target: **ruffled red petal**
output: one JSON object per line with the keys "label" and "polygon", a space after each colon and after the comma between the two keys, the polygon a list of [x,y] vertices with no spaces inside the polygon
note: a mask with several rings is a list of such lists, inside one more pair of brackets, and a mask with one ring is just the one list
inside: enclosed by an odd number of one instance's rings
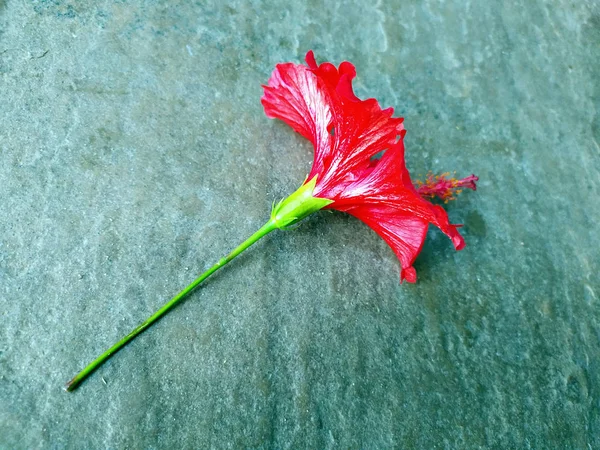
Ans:
{"label": "ruffled red petal", "polygon": [[392,118],[393,108],[382,110],[375,99],[360,100],[353,92],[352,81],[356,75],[355,67],[350,62],[342,62],[338,68],[327,62],[317,66],[313,54],[309,52],[306,59],[310,69],[317,77],[322,88],[327,91],[333,117],[331,127],[333,131],[333,139],[331,151],[322,155],[322,159],[315,159],[309,178],[320,174],[318,185],[319,192],[329,198],[333,197],[344,183],[360,178],[360,174],[369,166],[372,157],[396,141],[399,136],[403,136],[402,118]]}
{"label": "ruffled red petal", "polygon": [[445,210],[423,199],[414,188],[404,162],[404,149],[402,140],[390,147],[379,161],[359,180],[346,186],[345,190],[335,198],[335,202],[325,208],[339,210],[351,214],[366,223],[382,237],[395,252],[401,263],[402,268],[401,279],[416,280],[416,273],[412,267],[413,262],[420,251],[425,239],[429,222],[433,224],[450,237],[456,249],[460,251],[464,246],[464,241],[455,227],[449,223]]}
{"label": "ruffled red petal", "polygon": [[416,281],[416,271],[412,266],[417,256],[421,250],[427,234],[428,222],[418,217],[412,216],[406,212],[388,205],[361,205],[343,210],[364,222],[378,234],[392,249],[400,261],[401,267],[401,281],[405,280],[412,283]]}
{"label": "ruffled red petal", "polygon": [[329,131],[332,120],[331,101],[326,90],[319,86],[319,80],[308,68],[301,65],[288,63],[277,65],[270,78],[267,86],[263,86],[264,94],[261,99],[266,115],[270,118],[278,118],[286,123],[312,143],[315,149],[314,162],[321,161],[331,152],[333,138]]}

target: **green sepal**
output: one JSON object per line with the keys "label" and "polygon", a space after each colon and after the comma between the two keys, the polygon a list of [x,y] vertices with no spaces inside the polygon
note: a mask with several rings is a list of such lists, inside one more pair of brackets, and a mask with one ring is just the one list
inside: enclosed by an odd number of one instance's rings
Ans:
{"label": "green sepal", "polygon": [[304,218],[332,203],[333,200],[322,198],[313,197],[313,192],[316,185],[317,178],[316,175],[313,179],[305,183],[296,191],[288,197],[282,200],[276,205],[272,206],[271,221],[278,229],[285,229],[295,224]]}

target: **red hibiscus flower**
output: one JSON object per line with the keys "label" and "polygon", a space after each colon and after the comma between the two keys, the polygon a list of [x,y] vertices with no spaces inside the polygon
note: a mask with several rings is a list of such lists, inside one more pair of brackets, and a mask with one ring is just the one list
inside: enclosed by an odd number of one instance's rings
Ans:
{"label": "red hibiscus flower", "polygon": [[[392,118],[393,108],[382,110],[375,99],[360,100],[353,92],[352,81],[356,75],[355,66],[345,61],[337,68],[330,63],[317,64],[311,50],[306,57],[307,66],[290,63],[278,64],[264,89],[262,103],[268,117],[281,119],[314,144],[314,161],[305,185],[311,185],[313,198],[328,200],[323,209],[333,209],[346,212],[365,222],[387,242],[401,261],[401,281],[415,282],[417,277],[413,264],[423,245],[429,223],[434,224],[450,238],[458,251],[466,244],[454,225],[449,223],[447,214],[441,206],[431,204],[423,196],[435,195],[435,191],[420,192],[415,189],[405,165],[403,139],[405,132],[402,118]],[[475,176],[470,182],[475,188]]]}

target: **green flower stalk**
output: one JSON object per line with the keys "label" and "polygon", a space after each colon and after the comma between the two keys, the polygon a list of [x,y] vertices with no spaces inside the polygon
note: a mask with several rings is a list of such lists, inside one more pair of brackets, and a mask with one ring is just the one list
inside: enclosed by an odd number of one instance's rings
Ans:
{"label": "green flower stalk", "polygon": [[73,391],[80,383],[129,342],[149,327],[185,298],[199,285],[211,275],[227,264],[263,237],[277,229],[285,229],[313,213],[330,204],[331,200],[313,197],[312,195],[316,182],[316,178],[303,185],[296,191],[273,207],[269,221],[226,256],[221,259],[197,278],[141,324],[90,363],[64,386],[67,391]]}

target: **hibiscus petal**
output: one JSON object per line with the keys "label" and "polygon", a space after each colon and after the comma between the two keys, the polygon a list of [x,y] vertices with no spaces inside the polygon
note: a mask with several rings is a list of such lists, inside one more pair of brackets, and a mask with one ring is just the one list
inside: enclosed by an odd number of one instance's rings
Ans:
{"label": "hibiscus petal", "polygon": [[326,90],[319,86],[318,79],[306,66],[289,63],[277,65],[270,78],[267,86],[263,86],[264,94],[261,101],[268,117],[282,120],[307,139],[312,142],[315,149],[315,166],[321,167],[324,156],[331,151],[332,139],[329,129],[332,119],[332,115]]}
{"label": "hibiscus petal", "polygon": [[345,204],[341,209],[334,204],[327,208],[344,211],[361,220],[376,232],[391,248],[399,259],[401,266],[401,282],[404,278],[409,282],[416,282],[416,272],[412,265],[420,252],[425,240],[429,223],[433,223],[451,238],[456,250],[461,250],[464,246],[464,241],[454,225],[449,224],[446,212],[441,207],[431,205],[430,218],[425,218],[391,204],[372,204],[364,203],[352,205]]}
{"label": "hibiscus petal", "polygon": [[392,249],[400,261],[401,267],[400,279],[413,283],[417,281],[416,270],[412,266],[424,243],[428,227],[427,221],[386,205],[361,205],[346,211],[365,223],[377,233]]}
{"label": "hibiscus petal", "polygon": [[365,222],[387,242],[399,258],[402,268],[401,279],[416,279],[416,272],[411,267],[423,244],[429,223],[435,225],[451,239],[456,249],[460,251],[464,246],[464,241],[454,225],[450,224],[445,210],[439,206],[434,205],[421,197],[412,184],[409,173],[404,164],[404,143],[400,141],[388,149],[376,166],[352,183],[346,186],[345,190],[337,195],[334,202],[326,208],[347,212]]}
{"label": "hibiscus petal", "polygon": [[361,101],[355,95],[352,88],[352,81],[356,75],[356,70],[354,65],[346,61],[340,64],[339,69],[329,62],[325,62],[318,66],[312,50],[307,53],[305,60],[312,72],[320,79],[324,82],[328,89],[335,91],[352,101]]}
{"label": "hibiscus petal", "polygon": [[[337,68],[331,63],[316,64],[313,53],[309,52],[306,58],[308,67],[290,63],[277,65],[264,91],[262,102],[268,117],[281,119],[313,143],[315,150],[313,167],[307,179],[312,179],[315,175],[319,175],[321,191],[333,195],[339,190],[343,183],[357,178],[357,174],[369,165],[370,158],[391,144],[403,133],[402,118],[392,118],[393,108],[382,110],[375,99],[361,100],[354,95],[351,82],[356,75],[355,67],[350,62],[344,62]],[[334,137],[329,133],[333,129]]]}
{"label": "hibiscus petal", "polygon": [[330,62],[317,66],[311,51],[306,58],[310,68],[322,83],[329,93],[330,106],[333,116],[332,124],[335,130],[333,146],[330,153],[324,154],[323,166],[313,167],[309,178],[320,173],[321,179],[319,184],[323,192],[337,192],[343,183],[356,179],[358,174],[370,165],[370,158],[395,142],[398,136],[403,136],[402,118],[392,118],[393,108],[382,110],[376,99],[360,100],[353,92],[352,81],[356,75],[355,67],[350,62],[342,62],[337,70]]}

